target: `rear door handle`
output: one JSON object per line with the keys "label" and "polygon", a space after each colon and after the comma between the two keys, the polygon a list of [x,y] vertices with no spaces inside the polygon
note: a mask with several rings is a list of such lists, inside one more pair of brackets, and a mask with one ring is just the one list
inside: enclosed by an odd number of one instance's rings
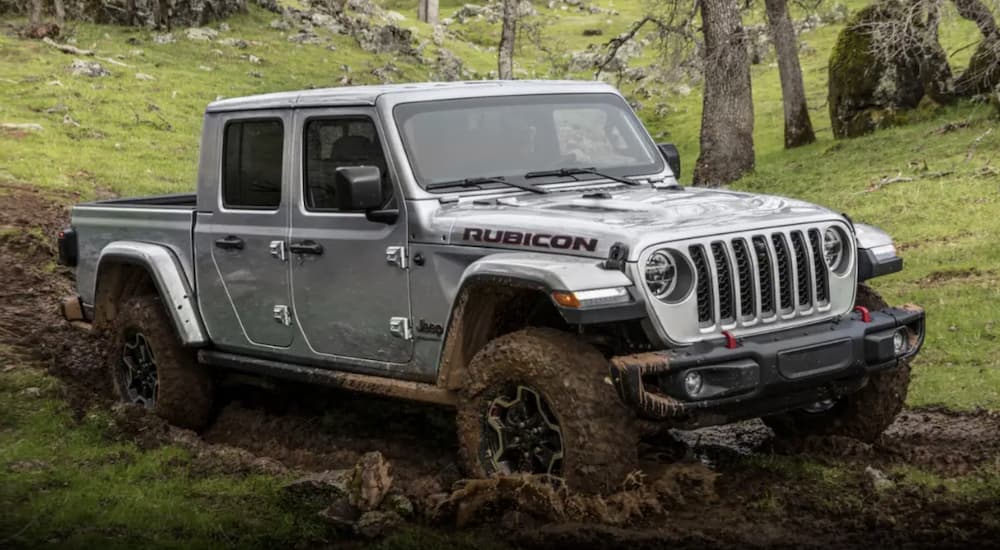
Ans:
{"label": "rear door handle", "polygon": [[321,255],[323,252],[323,246],[315,241],[307,240],[301,242],[289,244],[289,251],[296,254],[304,254]]}
{"label": "rear door handle", "polygon": [[229,236],[215,240],[215,244],[219,249],[242,250],[244,247],[244,241],[237,236],[229,235]]}

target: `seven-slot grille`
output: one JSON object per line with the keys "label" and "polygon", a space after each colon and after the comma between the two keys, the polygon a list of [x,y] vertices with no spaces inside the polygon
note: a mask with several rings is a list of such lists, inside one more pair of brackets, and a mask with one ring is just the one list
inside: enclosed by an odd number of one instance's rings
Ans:
{"label": "seven-slot grille", "polygon": [[688,251],[694,267],[699,323],[700,327],[748,325],[762,319],[800,315],[829,304],[829,272],[824,260],[821,231],[817,228],[803,228],[715,240],[689,246]]}

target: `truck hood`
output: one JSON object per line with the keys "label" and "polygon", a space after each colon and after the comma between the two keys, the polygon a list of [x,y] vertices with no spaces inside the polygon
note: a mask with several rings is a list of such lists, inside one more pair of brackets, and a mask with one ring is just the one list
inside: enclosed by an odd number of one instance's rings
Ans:
{"label": "truck hood", "polygon": [[606,257],[613,243],[622,242],[630,247],[629,261],[635,261],[642,250],[652,245],[677,240],[843,218],[829,209],[794,199],[713,189],[687,188],[680,190],[644,188],[559,191],[544,195],[521,195],[484,200],[467,200],[441,205],[429,219],[432,233],[442,235],[451,244]]}

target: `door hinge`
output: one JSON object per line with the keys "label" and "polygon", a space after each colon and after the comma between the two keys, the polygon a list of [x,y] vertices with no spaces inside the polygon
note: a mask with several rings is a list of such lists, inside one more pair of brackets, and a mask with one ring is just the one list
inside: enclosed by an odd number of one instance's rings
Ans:
{"label": "door hinge", "polygon": [[273,308],[273,317],[275,321],[280,323],[285,326],[291,326],[291,318],[289,309],[287,305],[275,305]]}
{"label": "door hinge", "polygon": [[389,328],[392,335],[405,340],[412,340],[412,332],[409,319],[405,317],[392,317],[389,322],[390,326]]}
{"label": "door hinge", "polygon": [[276,258],[283,262],[287,260],[287,257],[285,241],[281,240],[276,240],[269,243],[269,250],[271,255]]}
{"label": "door hinge", "polygon": [[386,248],[386,261],[393,264],[402,269],[408,268],[405,248],[401,246],[390,246]]}

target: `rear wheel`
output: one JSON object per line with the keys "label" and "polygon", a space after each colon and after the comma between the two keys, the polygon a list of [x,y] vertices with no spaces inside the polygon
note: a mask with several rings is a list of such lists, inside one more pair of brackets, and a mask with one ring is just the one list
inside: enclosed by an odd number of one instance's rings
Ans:
{"label": "rear wheel", "polygon": [[609,382],[607,361],[596,349],[566,333],[546,328],[529,328],[494,339],[474,357],[469,367],[469,381],[462,390],[458,413],[458,431],[462,461],[468,475],[476,478],[523,473],[547,475],[563,479],[571,489],[589,492],[605,492],[618,487],[625,477],[638,467],[638,423],[634,414],[623,405]]}
{"label": "rear wheel", "polygon": [[[807,408],[767,417],[761,419],[781,438],[797,438],[812,435],[838,435],[850,437],[866,442],[874,442],[895,419],[904,406],[910,379],[910,361],[904,360],[896,367],[871,375],[866,385],[856,392],[838,399],[819,402]],[[866,285],[858,285],[856,304],[872,311],[884,309],[888,305],[878,293]]]}
{"label": "rear wheel", "polygon": [[210,422],[212,410],[213,386],[210,376],[197,362],[194,350],[184,348],[179,341],[163,306],[156,296],[142,295],[131,298],[124,304],[111,326],[108,361],[115,389],[120,399],[124,402],[138,405],[152,411],[172,424],[189,429],[202,429]]}

